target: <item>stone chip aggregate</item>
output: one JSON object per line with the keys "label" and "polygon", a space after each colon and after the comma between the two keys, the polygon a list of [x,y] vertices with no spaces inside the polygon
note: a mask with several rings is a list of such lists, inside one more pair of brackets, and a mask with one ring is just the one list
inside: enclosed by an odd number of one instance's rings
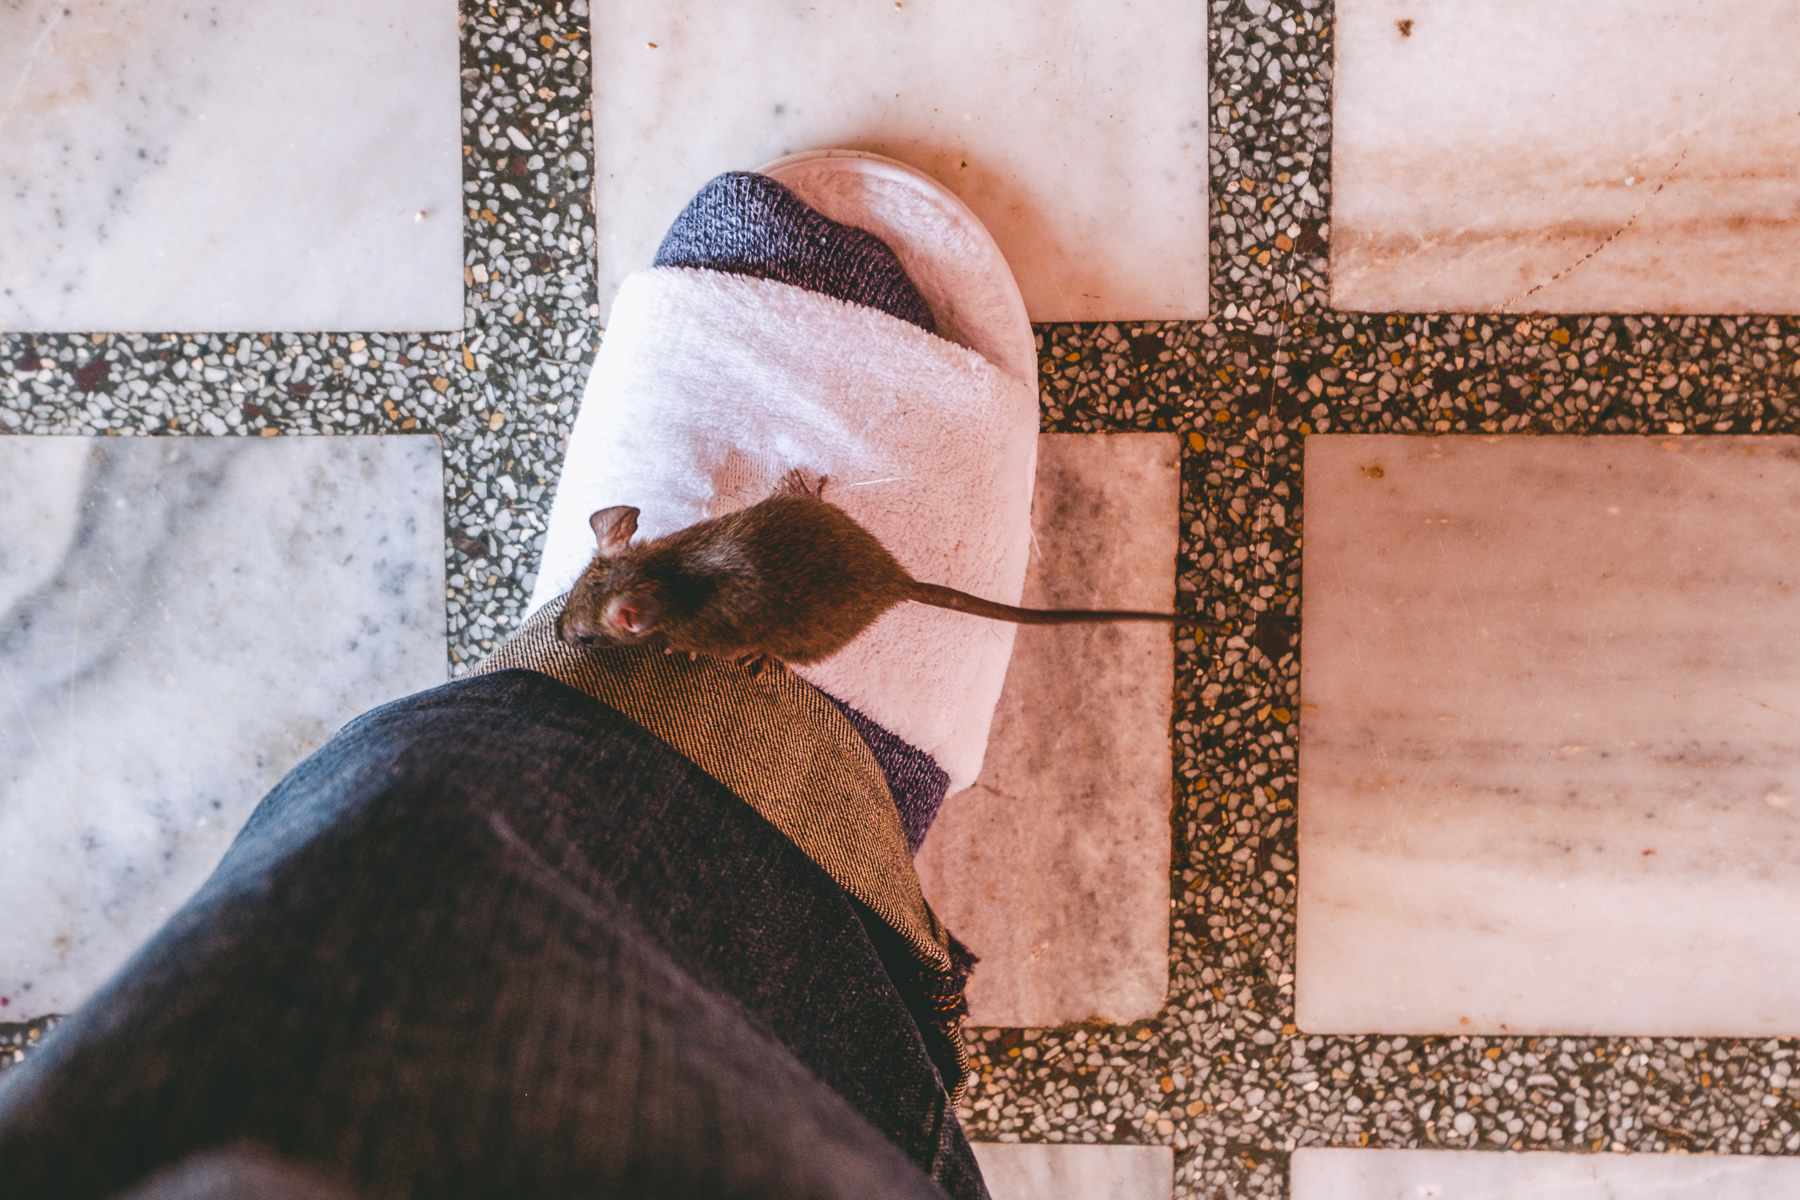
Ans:
{"label": "stone chip aggregate", "polygon": [[[1174,1147],[1180,1200],[1286,1196],[1288,1154],[1309,1145],[1800,1155],[1799,1039],[1311,1036],[1293,1026],[1298,679],[1303,443],[1309,433],[1693,434],[1799,432],[1800,322],[1789,316],[1361,314],[1328,307],[1332,9],[1329,0],[1209,0],[1210,149],[1211,320],[1038,325],[1043,430],[1063,432],[1177,431],[1184,441],[1179,604],[1224,629],[1177,642],[1170,996],[1157,1018],[1129,1026],[967,1031],[975,1075],[960,1114],[974,1140],[1165,1144]],[[434,433],[445,450],[449,673],[464,673],[521,619],[572,415],[601,335],[594,279],[593,156],[586,1],[486,4],[461,3],[466,308],[461,334],[0,334],[0,434],[188,436]],[[25,1057],[51,1019],[0,1026],[0,1069]]]}

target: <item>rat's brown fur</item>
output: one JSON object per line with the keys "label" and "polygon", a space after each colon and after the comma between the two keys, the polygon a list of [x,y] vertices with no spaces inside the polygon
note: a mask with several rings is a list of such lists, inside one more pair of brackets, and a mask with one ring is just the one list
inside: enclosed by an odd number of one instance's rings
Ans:
{"label": "rat's brown fur", "polygon": [[639,510],[627,507],[604,509],[591,516],[599,551],[567,597],[556,628],[570,644],[631,645],[659,636],[668,649],[737,660],[763,658],[802,665],[822,660],[843,647],[885,611],[908,600],[991,618],[1027,623],[1127,620],[1178,621],[1176,616],[1159,613],[1023,609],[984,600],[950,588],[914,581],[873,535],[791,472],[774,495],[756,505],[699,523],[654,541],[632,545]]}

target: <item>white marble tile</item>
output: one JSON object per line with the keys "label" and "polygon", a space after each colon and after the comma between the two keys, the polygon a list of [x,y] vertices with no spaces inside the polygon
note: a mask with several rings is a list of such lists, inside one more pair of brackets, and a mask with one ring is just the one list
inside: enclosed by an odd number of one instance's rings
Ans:
{"label": "white marble tile", "polygon": [[755,0],[730,5],[658,0],[596,0],[592,12],[600,298],[606,310],[624,274],[648,265],[671,220],[700,186],[725,169],[751,170],[791,152],[839,147],[878,152],[930,173],[957,192],[986,224],[1010,263],[1034,321],[1177,318],[1205,316],[1208,291],[1207,108],[1205,6],[1176,0],[996,0],[975,4],[950,0],[831,0],[802,6]]}
{"label": "white marble tile", "polygon": [[1291,1165],[1291,1200],[1557,1200],[1787,1200],[1800,1193],[1800,1158],[1666,1154],[1585,1154],[1410,1150],[1308,1149],[1296,1150]]}
{"label": "white marble tile", "polygon": [[973,1143],[973,1148],[993,1200],[1168,1200],[1173,1191],[1173,1150],[1163,1146],[997,1143]]}
{"label": "white marble tile", "polygon": [[445,681],[442,459],[435,437],[373,438],[0,438],[0,995],[0,1021],[72,1010],[203,881],[265,790],[348,719],[379,703]]}
{"label": "white marble tile", "polygon": [[320,0],[209,5],[179,0],[15,0],[0,6],[0,330],[300,330],[461,329],[462,321],[459,49],[456,5],[445,0]]}
{"label": "white marble tile", "polygon": [[1339,5],[1332,149],[1332,302],[1342,309],[1423,311],[1795,312],[1800,309],[1800,107],[1794,103],[1794,62],[1800,58],[1800,10],[1786,0],[1346,0]]}
{"label": "white marble tile", "polygon": [[[1173,639],[1168,625],[1136,624],[1020,628],[981,775],[974,786],[947,799],[917,861],[926,895],[945,922],[981,959],[967,990],[972,1024],[1041,1027],[1091,1019],[1121,1023],[1152,1016],[1163,1004],[1168,979]],[[1172,610],[1179,510],[1178,442],[1174,434],[1066,435],[1041,435],[1033,519],[1034,546],[1023,597],[1027,606]]]}
{"label": "white marble tile", "polygon": [[1763,1036],[1800,1034],[1800,587],[1800,437],[1313,437],[1306,440],[1301,701],[1297,1021],[1308,1032]]}

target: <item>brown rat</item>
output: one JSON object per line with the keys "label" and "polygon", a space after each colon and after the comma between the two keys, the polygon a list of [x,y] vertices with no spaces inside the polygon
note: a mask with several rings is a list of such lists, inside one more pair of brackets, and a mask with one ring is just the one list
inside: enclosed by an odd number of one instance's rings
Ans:
{"label": "brown rat", "polygon": [[573,645],[633,645],[659,635],[667,649],[738,660],[764,658],[802,665],[819,661],[843,647],[885,611],[906,600],[1000,620],[1042,624],[1125,620],[1182,621],[1170,613],[1023,609],[986,600],[946,587],[915,581],[871,533],[812,490],[792,471],[773,495],[756,505],[700,522],[662,538],[633,546],[639,510],[624,505],[596,511],[590,518],[598,553],[571,590],[556,624],[559,637]]}

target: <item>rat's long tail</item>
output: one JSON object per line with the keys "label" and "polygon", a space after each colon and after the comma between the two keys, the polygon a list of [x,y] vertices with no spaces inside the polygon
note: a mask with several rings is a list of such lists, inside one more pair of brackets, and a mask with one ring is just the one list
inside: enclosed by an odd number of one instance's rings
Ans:
{"label": "rat's long tail", "polygon": [[1047,610],[1016,607],[987,600],[944,586],[914,581],[909,599],[924,604],[993,619],[1026,624],[1054,624],[1117,621],[1156,621],[1174,624],[1193,624],[1174,614],[1132,611],[1088,610]]}

